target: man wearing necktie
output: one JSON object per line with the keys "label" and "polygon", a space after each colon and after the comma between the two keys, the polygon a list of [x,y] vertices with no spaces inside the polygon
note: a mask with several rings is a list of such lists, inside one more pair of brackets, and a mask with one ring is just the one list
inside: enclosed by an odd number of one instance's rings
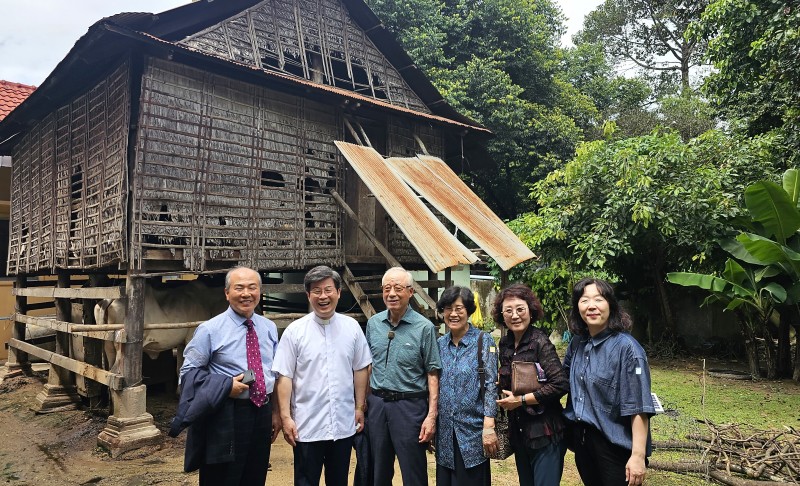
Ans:
{"label": "man wearing necktie", "polygon": [[277,328],[273,322],[254,312],[261,295],[261,278],[257,271],[244,267],[236,267],[228,272],[225,279],[225,294],[230,307],[221,314],[200,325],[184,352],[185,360],[180,372],[182,387],[193,386],[194,402],[200,400],[212,404],[206,414],[192,423],[187,440],[187,471],[190,456],[199,459],[200,485],[261,485],[265,483],[271,447],[281,427],[277,406],[273,407],[274,374],[271,369],[278,341]]}
{"label": "man wearing necktie", "polygon": [[335,312],[341,293],[342,280],[338,272],[326,266],[317,266],[309,271],[304,278],[304,285],[312,312],[290,324],[283,333],[272,368],[277,374],[277,391],[280,408],[284,438],[294,449],[294,485],[299,486],[318,486],[324,466],[326,485],[347,485],[351,453],[356,433],[363,432],[366,394],[371,356],[364,334],[357,322],[352,318]]}

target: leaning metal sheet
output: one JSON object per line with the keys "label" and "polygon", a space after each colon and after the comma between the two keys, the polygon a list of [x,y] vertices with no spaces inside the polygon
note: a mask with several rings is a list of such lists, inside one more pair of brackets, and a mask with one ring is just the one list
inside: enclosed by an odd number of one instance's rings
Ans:
{"label": "leaning metal sheet", "polygon": [[437,272],[456,265],[474,263],[478,258],[453,236],[394,171],[386,163],[379,153],[373,149],[336,140],[336,145],[366,185],[374,194],[380,203],[413,245],[431,270]]}
{"label": "leaning metal sheet", "polygon": [[500,265],[505,271],[519,263],[535,257],[531,251],[442,160],[436,157],[419,155],[411,158],[391,158],[386,161],[410,186],[460,229]]}

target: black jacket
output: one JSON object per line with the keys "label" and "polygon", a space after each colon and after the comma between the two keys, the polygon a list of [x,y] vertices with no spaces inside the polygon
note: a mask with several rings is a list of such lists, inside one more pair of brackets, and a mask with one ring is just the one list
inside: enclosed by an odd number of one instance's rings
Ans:
{"label": "black jacket", "polygon": [[184,467],[185,473],[199,469],[201,465],[229,462],[234,461],[234,408],[233,399],[228,398],[232,385],[231,377],[211,373],[206,369],[196,368],[188,371],[183,378],[181,394],[176,416],[172,422],[168,435],[175,438],[184,428],[189,427],[186,444]]}

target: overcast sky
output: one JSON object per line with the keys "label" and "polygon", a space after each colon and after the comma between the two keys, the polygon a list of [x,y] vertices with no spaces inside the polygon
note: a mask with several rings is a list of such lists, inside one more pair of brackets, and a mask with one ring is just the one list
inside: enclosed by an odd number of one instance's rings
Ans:
{"label": "overcast sky", "polygon": [[[79,38],[84,35],[92,24],[104,17],[123,12],[160,12],[186,4],[189,0],[0,0],[0,9],[3,13],[3,21],[0,30],[0,79],[38,86],[65,56]],[[556,0],[568,19],[567,24],[568,32],[562,42],[566,45],[570,45],[571,36],[580,29],[584,16],[599,4],[602,0]]]}

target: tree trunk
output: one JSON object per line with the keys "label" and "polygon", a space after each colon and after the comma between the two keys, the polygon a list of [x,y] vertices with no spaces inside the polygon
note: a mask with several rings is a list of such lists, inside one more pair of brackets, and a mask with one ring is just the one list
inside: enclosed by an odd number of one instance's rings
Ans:
{"label": "tree trunk", "polygon": [[654,283],[656,288],[661,309],[665,324],[666,332],[670,339],[675,339],[677,336],[676,327],[669,303],[669,299],[665,284],[665,275],[662,264],[663,258],[661,254],[659,253],[655,267],[653,271]]}
{"label": "tree trunk", "polygon": [[800,382],[800,326],[795,326],[795,349],[794,366],[794,370],[792,375],[792,379],[796,381]]}
{"label": "tree trunk", "polygon": [[749,317],[748,315],[742,312],[736,312],[737,319],[739,322],[744,341],[745,349],[749,370],[752,377],[756,378],[760,377],[760,369],[757,348],[757,341],[753,332],[750,326]]}
{"label": "tree trunk", "polygon": [[764,341],[766,372],[766,378],[772,380],[777,378],[777,351],[769,319],[770,311],[761,323],[761,333]]}
{"label": "tree trunk", "polygon": [[781,307],[780,312],[780,322],[778,330],[778,340],[776,372],[778,378],[789,378],[792,374],[791,347],[791,338],[790,334],[791,326],[790,310]]}

